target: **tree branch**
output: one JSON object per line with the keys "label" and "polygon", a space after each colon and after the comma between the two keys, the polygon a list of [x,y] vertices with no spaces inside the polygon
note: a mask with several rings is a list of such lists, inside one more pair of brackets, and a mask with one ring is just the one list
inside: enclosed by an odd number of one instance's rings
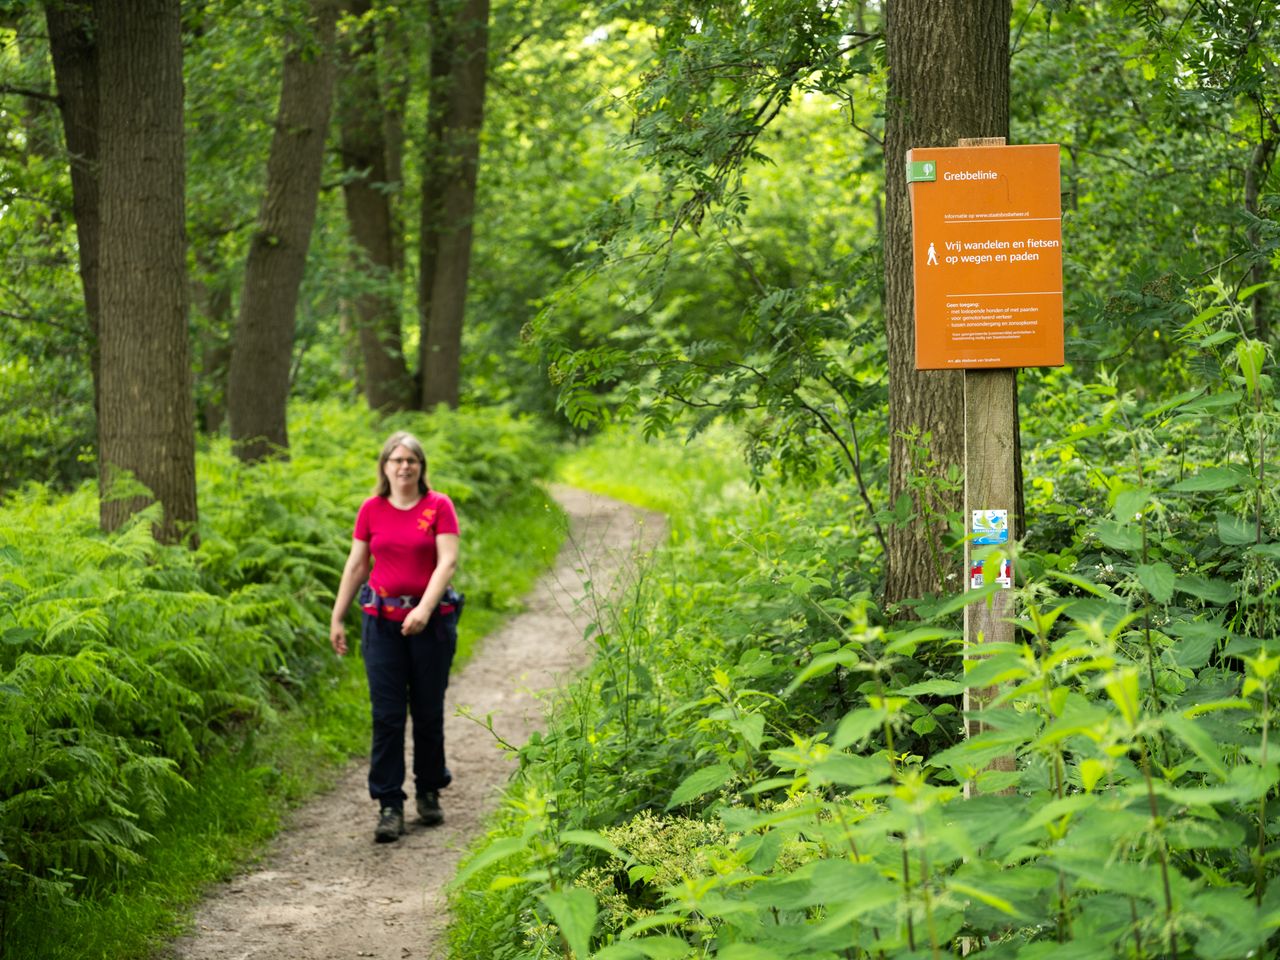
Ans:
{"label": "tree branch", "polygon": [[44,91],[28,88],[19,87],[7,84],[0,84],[0,95],[12,95],[21,96],[30,99],[39,100],[56,104],[61,103],[58,95]]}
{"label": "tree branch", "polygon": [[721,224],[718,231],[722,241],[743,266],[749,278],[762,296],[766,294],[766,288],[752,264],[740,250],[733,244],[723,226]]}
{"label": "tree branch", "polygon": [[876,537],[880,544],[883,556],[888,557],[887,544],[881,527],[875,516],[875,512],[863,479],[857,437],[856,428],[852,431],[856,451],[851,451],[838,431],[823,412],[808,403],[798,393],[793,395],[796,402],[818,420],[824,430],[839,446],[850,464],[856,479],[860,494],[868,510]]}
{"label": "tree branch", "polygon": [[42,324],[83,338],[85,331],[81,328],[74,327],[39,315],[21,314],[6,310],[0,309],[0,318],[27,323]]}
{"label": "tree branch", "polygon": [[[691,409],[724,409],[727,404],[717,401],[696,400],[668,388],[662,390],[663,395]],[[749,410],[755,410],[764,409],[764,405],[757,403],[743,403],[736,404],[736,409]]]}

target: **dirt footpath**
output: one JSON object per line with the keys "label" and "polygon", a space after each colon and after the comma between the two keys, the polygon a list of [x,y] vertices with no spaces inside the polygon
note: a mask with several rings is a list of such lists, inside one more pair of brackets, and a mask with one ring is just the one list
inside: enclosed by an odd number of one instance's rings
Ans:
{"label": "dirt footpath", "polygon": [[[456,714],[462,708],[481,718],[492,713],[495,731],[507,741],[520,745],[540,724],[544,709],[540,693],[551,689],[590,660],[591,648],[581,637],[592,617],[584,582],[598,590],[624,580],[637,557],[657,544],[663,529],[662,517],[574,489],[558,487],[552,491],[569,516],[569,537],[554,566],[525,600],[525,610],[481,644],[468,665],[451,679],[446,706],[446,751],[455,782],[440,797],[447,818],[443,826],[428,829],[414,823],[397,843],[375,845],[372,834],[378,811],[366,792],[366,764],[355,761],[332,793],[318,797],[295,813],[260,866],[216,888],[196,912],[192,933],[175,943],[166,955],[176,960],[332,960],[358,958],[437,960],[445,957],[446,904],[443,888],[453,875],[462,850],[480,833],[485,815],[492,810],[513,766],[487,729]],[[412,819],[412,800],[405,812]]]}

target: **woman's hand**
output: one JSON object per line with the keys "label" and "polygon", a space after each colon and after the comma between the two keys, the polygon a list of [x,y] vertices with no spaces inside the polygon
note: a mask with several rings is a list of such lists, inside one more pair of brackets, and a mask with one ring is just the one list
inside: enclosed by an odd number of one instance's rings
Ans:
{"label": "woman's hand", "polygon": [[346,654],[348,650],[348,643],[344,624],[340,621],[331,622],[330,633],[330,642],[335,652],[338,656],[342,656]]}
{"label": "woman's hand", "polygon": [[455,534],[439,534],[436,539],[437,555],[437,564],[418,604],[409,613],[402,625],[402,635],[406,636],[415,635],[422,632],[440,601],[457,568],[459,537]]}
{"label": "woman's hand", "polygon": [[371,567],[369,542],[353,538],[351,549],[345,564],[331,616],[330,633],[330,642],[336,654],[341,657],[347,652],[348,646],[344,622],[344,617],[356,594],[359,584],[367,578]]}
{"label": "woman's hand", "polygon": [[421,603],[410,611],[402,625],[402,635],[406,636],[420,634],[425,628],[431,614],[431,610],[423,608]]}

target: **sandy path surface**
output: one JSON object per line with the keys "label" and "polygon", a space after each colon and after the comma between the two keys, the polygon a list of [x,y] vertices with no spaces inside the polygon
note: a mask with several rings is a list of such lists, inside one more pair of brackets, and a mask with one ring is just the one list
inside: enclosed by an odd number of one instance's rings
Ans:
{"label": "sandy path surface", "polygon": [[[637,558],[655,546],[663,531],[662,517],[571,488],[557,487],[552,492],[569,515],[569,537],[553,568],[525,599],[525,610],[483,641],[468,665],[451,679],[446,705],[446,751],[455,782],[440,795],[447,822],[433,829],[414,824],[396,844],[374,844],[372,833],[378,811],[367,795],[365,762],[354,762],[335,789],[298,809],[258,867],[216,888],[196,911],[192,933],[173,944],[166,956],[178,960],[303,960],[445,958],[444,933],[447,921],[444,891],[462,852],[481,830],[514,766],[482,725],[456,714],[462,708],[481,718],[491,714],[495,731],[507,741],[520,744],[541,724],[545,693],[587,663],[593,647],[581,639],[592,609],[584,600],[587,581],[597,589],[625,581]],[[412,800],[405,811],[412,818]]]}

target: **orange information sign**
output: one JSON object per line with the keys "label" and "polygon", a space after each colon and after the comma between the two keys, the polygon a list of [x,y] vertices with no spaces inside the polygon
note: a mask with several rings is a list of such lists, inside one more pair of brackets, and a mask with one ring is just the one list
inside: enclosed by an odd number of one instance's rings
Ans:
{"label": "orange information sign", "polygon": [[1053,144],[913,149],[906,154],[913,229],[915,336],[916,369],[973,369],[1063,365],[1064,348],[1059,147]]}

